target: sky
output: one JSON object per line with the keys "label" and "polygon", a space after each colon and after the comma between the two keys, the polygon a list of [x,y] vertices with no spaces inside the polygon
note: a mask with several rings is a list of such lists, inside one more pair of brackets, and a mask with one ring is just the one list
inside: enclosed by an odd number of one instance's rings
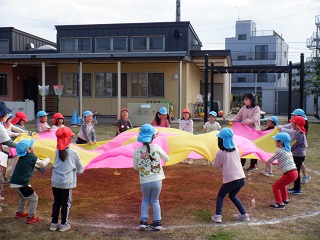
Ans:
{"label": "sky", "polygon": [[[318,31],[315,22],[315,17],[320,15],[320,0],[270,0],[266,1],[256,0],[181,0],[181,21],[189,21],[203,44],[202,50],[214,50],[225,49],[225,38],[235,37],[235,24],[237,20],[251,20],[255,22],[257,31],[273,30],[283,37],[285,41],[289,46],[289,60],[294,63],[299,61],[301,52],[305,54],[305,58],[310,57],[311,52],[306,46],[306,40],[311,37],[312,33]],[[12,0],[0,0],[0,27],[11,27],[51,41],[56,42],[56,25],[104,24],[113,23],[167,22],[176,21],[176,0],[123,0],[119,1],[103,0],[58,0],[52,1],[34,0],[30,1]]]}

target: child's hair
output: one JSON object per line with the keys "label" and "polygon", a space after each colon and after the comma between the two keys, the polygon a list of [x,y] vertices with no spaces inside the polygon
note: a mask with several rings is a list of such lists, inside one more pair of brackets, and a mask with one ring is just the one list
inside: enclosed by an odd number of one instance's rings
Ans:
{"label": "child's hair", "polygon": [[223,145],[223,139],[219,137],[218,138],[218,146],[220,150],[228,152],[232,152],[236,150],[235,148],[230,148],[232,149],[225,148]]}
{"label": "child's hair", "polygon": [[244,93],[244,98],[247,98],[251,100],[251,107],[253,108],[258,105],[256,96],[254,95],[256,94],[250,93],[246,93],[245,95]]}
{"label": "child's hair", "polygon": [[[162,113],[158,112],[157,112],[154,119],[156,121],[157,125],[160,125],[161,121],[161,119],[159,115]],[[169,114],[166,114],[166,118],[168,121],[170,125],[171,123]]]}
{"label": "child's hair", "polygon": [[67,158],[68,156],[68,152],[65,150],[68,148],[61,150],[59,150],[59,158],[62,159],[60,160],[64,162]]}
{"label": "child's hair", "polygon": [[155,135],[153,135],[151,141],[148,143],[143,143],[143,146],[144,144],[147,148],[149,155],[150,160],[153,161],[156,159],[154,158],[150,155],[150,144],[153,140],[155,137]]}
{"label": "child's hair", "polygon": [[[188,109],[184,109],[182,112],[182,114],[184,113],[188,113],[189,115],[188,120],[192,118],[191,117],[190,110]],[[183,117],[183,116],[181,116],[181,120],[185,119]]]}

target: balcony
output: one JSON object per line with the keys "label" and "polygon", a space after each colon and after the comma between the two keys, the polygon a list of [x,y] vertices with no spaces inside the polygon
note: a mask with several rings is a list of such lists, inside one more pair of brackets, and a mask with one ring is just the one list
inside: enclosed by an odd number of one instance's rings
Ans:
{"label": "balcony", "polygon": [[312,36],[306,40],[306,47],[310,49],[314,49],[319,47],[320,38],[319,34],[318,34],[315,32],[313,32]]}
{"label": "balcony", "polygon": [[262,52],[257,52],[255,53],[238,53],[232,54],[233,61],[251,61],[272,60],[276,60],[276,52],[268,52],[270,53]]}

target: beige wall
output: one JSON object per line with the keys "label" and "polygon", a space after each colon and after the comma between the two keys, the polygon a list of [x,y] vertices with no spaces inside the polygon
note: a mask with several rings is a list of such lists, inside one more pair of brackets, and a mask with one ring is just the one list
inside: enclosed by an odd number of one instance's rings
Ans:
{"label": "beige wall", "polygon": [[203,78],[203,74],[197,66],[193,63],[187,63],[186,66],[186,73],[187,71],[186,82],[184,88],[184,95],[182,109],[185,108],[192,110],[192,103],[196,102],[197,96],[200,92],[200,82]]}
{"label": "beige wall", "polygon": [[[174,114],[176,114],[178,103],[178,81],[174,80],[172,76],[178,72],[178,62],[176,63],[142,63],[133,64],[121,63],[121,72],[128,73],[128,97],[121,98],[121,107],[127,107],[127,103],[144,103],[147,101],[160,101],[165,100],[174,104]],[[130,73],[133,72],[163,72],[165,75],[165,79],[164,83],[165,87],[165,97],[159,98],[131,98]],[[87,64],[83,63],[83,73],[92,73],[92,97],[83,97],[83,111],[88,110],[94,110],[103,115],[117,115],[117,98],[95,98],[95,72],[117,72],[117,64]],[[67,116],[71,116],[75,108],[78,114],[79,105],[77,96],[73,98],[67,97],[61,97],[60,108],[61,106],[61,113]],[[58,66],[58,74],[59,84],[61,84],[61,78],[62,72],[78,72],[78,65],[74,64],[64,64]]]}

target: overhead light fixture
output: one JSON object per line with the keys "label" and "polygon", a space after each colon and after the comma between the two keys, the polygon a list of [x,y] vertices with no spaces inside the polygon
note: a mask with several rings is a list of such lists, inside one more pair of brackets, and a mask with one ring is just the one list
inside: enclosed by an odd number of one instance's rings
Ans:
{"label": "overhead light fixture", "polygon": [[16,63],[12,65],[13,68],[18,66],[18,65],[17,61]]}
{"label": "overhead light fixture", "polygon": [[178,80],[179,77],[178,74],[173,74],[172,78],[175,80]]}

